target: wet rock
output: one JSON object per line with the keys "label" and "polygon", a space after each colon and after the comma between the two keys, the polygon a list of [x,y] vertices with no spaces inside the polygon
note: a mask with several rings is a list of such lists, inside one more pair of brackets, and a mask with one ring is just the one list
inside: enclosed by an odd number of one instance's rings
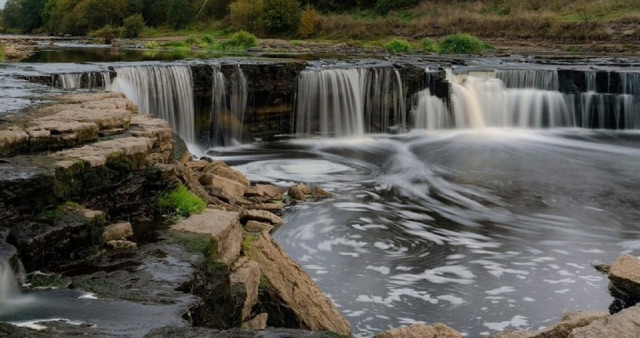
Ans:
{"label": "wet rock", "polygon": [[288,195],[292,198],[296,200],[305,200],[311,196],[312,192],[310,188],[304,184],[302,183],[297,184],[297,185],[290,187],[288,191]]}
{"label": "wet rock", "polygon": [[22,148],[27,148],[27,142],[29,138],[29,134],[22,129],[14,126],[4,130],[0,130],[0,156],[9,156],[22,150],[25,150]]}
{"label": "wet rock", "polygon": [[374,335],[374,338],[461,338],[462,336],[460,333],[444,324],[438,323],[430,325],[417,324],[406,327],[396,328]]}
{"label": "wet rock", "polygon": [[331,193],[330,193],[318,186],[314,186],[311,191],[313,198],[317,199],[321,199],[328,198],[332,197]]}
{"label": "wet rock", "polygon": [[242,185],[246,188],[250,186],[250,182],[248,178],[241,173],[229,167],[226,163],[219,161],[208,164],[201,171],[205,174],[211,174],[219,176],[236,182]]}
{"label": "wet rock", "polygon": [[112,241],[121,240],[131,236],[133,236],[133,230],[131,224],[127,222],[123,223],[112,224],[106,227],[105,228],[102,234],[102,241],[106,243]]}
{"label": "wet rock", "polygon": [[206,209],[203,213],[190,216],[189,218],[182,220],[171,227],[172,230],[207,236],[210,241],[211,252],[212,258],[228,264],[230,264],[239,257],[240,253],[242,238],[242,231],[238,221],[240,216],[237,212]]}
{"label": "wet rock", "polygon": [[217,175],[209,174],[204,174],[200,177],[199,181],[210,195],[221,198],[229,202],[237,201],[242,199],[245,191],[245,186],[235,181]]}
{"label": "wet rock", "polygon": [[174,165],[158,165],[163,171],[164,179],[174,183],[172,184],[175,188],[178,184],[183,184],[188,187],[188,189],[203,200],[208,203],[212,201],[211,197],[205,188],[200,183],[193,171],[189,169],[189,167],[176,162]]}
{"label": "wet rock", "polygon": [[123,251],[132,250],[137,248],[137,243],[126,240],[112,240],[107,242],[106,241],[107,247],[108,246],[113,250]]}
{"label": "wet rock", "polygon": [[144,161],[148,153],[152,146],[152,141],[146,138],[132,137],[126,137],[113,140],[98,142],[78,148],[69,149],[52,154],[51,157],[56,158],[61,158],[57,165],[65,169],[71,167],[78,160],[85,162],[91,167],[101,167],[105,166],[108,160],[113,160],[120,159],[129,161],[135,167],[131,169],[142,169],[144,166]]}
{"label": "wet rock", "polygon": [[604,317],[593,321],[584,327],[573,329],[567,338],[596,338],[605,337],[628,338],[635,338],[640,337],[640,307],[635,306],[626,309],[614,315]]}
{"label": "wet rock", "polygon": [[247,222],[252,220],[254,221],[270,223],[276,225],[284,224],[284,220],[278,216],[268,211],[262,210],[244,210],[241,215],[240,218],[242,222]]}
{"label": "wet rock", "polygon": [[273,185],[263,184],[257,184],[251,188],[253,188],[252,193],[255,197],[256,196],[262,197],[273,200],[281,199],[285,191],[281,188]]}
{"label": "wet rock", "polygon": [[244,322],[243,323],[241,327],[243,329],[254,330],[258,331],[266,329],[267,325],[268,315],[267,313],[262,313],[257,315],[253,318]]}
{"label": "wet rock", "polygon": [[242,320],[248,319],[252,309],[258,301],[258,288],[260,280],[260,267],[255,261],[246,261],[244,264],[231,273],[230,277],[232,293],[236,303],[241,310],[241,316]]}
{"label": "wet rock", "polygon": [[199,160],[197,161],[191,161],[187,163],[186,164],[187,167],[195,172],[202,172],[203,169],[210,164],[210,162],[205,160]]}
{"label": "wet rock", "polygon": [[255,209],[264,210],[271,212],[281,212],[283,209],[283,204],[275,203],[263,203],[259,204],[256,204],[253,206]]}
{"label": "wet rock", "polygon": [[587,325],[596,320],[604,318],[608,316],[607,312],[578,311],[574,312],[569,312],[564,314],[560,323],[558,323],[542,330],[534,331],[513,331],[500,333],[490,336],[493,338],[548,338],[555,337],[559,338],[568,337],[574,329],[586,326]]}
{"label": "wet rock", "polygon": [[249,232],[255,232],[259,233],[265,231],[270,232],[274,227],[270,224],[251,220],[247,222],[245,226],[245,230]]}
{"label": "wet rock", "polygon": [[610,288],[613,294],[627,298],[640,299],[640,258],[626,254],[619,257],[612,265],[609,272]]}
{"label": "wet rock", "polygon": [[349,336],[351,332],[349,324],[340,314],[333,303],[327,298],[300,265],[294,261],[274,242],[268,234],[263,233],[252,238],[252,240],[245,248],[245,254],[252,260],[260,264],[262,275],[266,283],[262,290],[265,295],[260,302],[261,311],[269,314],[268,324],[272,326],[301,328],[319,331],[326,330]]}

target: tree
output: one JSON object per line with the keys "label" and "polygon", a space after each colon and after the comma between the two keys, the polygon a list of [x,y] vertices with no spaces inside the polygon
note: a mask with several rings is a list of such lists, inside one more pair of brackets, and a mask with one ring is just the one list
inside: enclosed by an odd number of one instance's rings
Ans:
{"label": "tree", "polygon": [[21,9],[21,5],[19,0],[8,0],[6,3],[4,8],[2,12],[3,25],[7,28],[14,29],[20,29]]}
{"label": "tree", "polygon": [[123,24],[123,37],[128,38],[134,38],[138,37],[144,28],[144,22],[143,18],[141,14],[135,14],[124,19]]}
{"label": "tree", "polygon": [[298,27],[301,12],[300,3],[296,0],[264,0],[263,15],[263,25],[267,32],[277,34],[287,32],[295,32]]}
{"label": "tree", "polygon": [[190,21],[191,15],[189,8],[189,5],[186,0],[170,0],[169,6],[167,14],[169,22],[174,29],[178,29],[185,28]]}
{"label": "tree", "polygon": [[230,4],[230,21],[233,28],[240,30],[246,30],[255,34],[259,34],[262,30],[263,0],[237,0]]}

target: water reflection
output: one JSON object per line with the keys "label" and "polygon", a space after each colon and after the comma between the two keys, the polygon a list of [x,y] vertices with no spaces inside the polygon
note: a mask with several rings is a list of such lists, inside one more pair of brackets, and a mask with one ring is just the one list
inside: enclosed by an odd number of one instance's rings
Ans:
{"label": "water reflection", "polygon": [[417,322],[444,322],[473,337],[505,329],[534,329],[554,323],[567,310],[605,310],[611,300],[606,291],[607,280],[590,266],[594,263],[610,262],[623,252],[639,254],[640,185],[635,174],[640,168],[640,133],[580,130],[530,131],[504,130],[416,132],[400,136],[372,136],[364,139],[344,141],[301,140],[269,145],[239,147],[221,153],[223,159],[235,164],[252,179],[286,185],[298,180],[321,184],[337,195],[332,199],[293,206],[286,214],[287,222],[275,235],[276,240],[303,265],[351,322],[357,335],[364,336],[392,327]]}

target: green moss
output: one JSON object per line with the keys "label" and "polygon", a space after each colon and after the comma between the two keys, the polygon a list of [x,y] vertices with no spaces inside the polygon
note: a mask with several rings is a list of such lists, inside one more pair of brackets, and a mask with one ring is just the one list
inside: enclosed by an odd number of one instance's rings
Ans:
{"label": "green moss", "polygon": [[201,213],[206,207],[206,202],[201,199],[190,191],[185,186],[181,185],[174,190],[161,196],[157,201],[157,205],[160,211],[165,214],[174,215],[181,217],[187,217],[192,214]]}
{"label": "green moss", "polygon": [[244,254],[248,256],[249,255],[254,242],[258,239],[259,234],[248,234],[244,236],[241,246],[244,253]]}
{"label": "green moss", "polygon": [[441,42],[439,46],[439,50],[441,54],[480,54],[484,49],[484,45],[480,40],[473,36],[469,34],[456,34],[445,37]]}
{"label": "green moss", "polygon": [[412,52],[413,49],[411,44],[407,41],[402,39],[393,39],[393,40],[386,44],[385,47],[388,52],[393,53],[408,53]]}

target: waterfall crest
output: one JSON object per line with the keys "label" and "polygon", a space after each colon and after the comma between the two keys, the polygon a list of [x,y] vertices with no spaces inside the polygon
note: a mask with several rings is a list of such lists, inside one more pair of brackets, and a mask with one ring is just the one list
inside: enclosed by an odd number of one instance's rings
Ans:
{"label": "waterfall crest", "polygon": [[386,132],[391,125],[405,125],[405,95],[401,79],[397,70],[392,67],[364,68],[308,69],[301,72],[298,78],[297,103],[296,110],[296,133],[304,135],[319,134],[323,136],[350,137],[372,132]]}
{"label": "waterfall crest", "polygon": [[140,113],[152,115],[166,120],[170,125],[186,142],[191,143],[195,142],[194,119],[194,105],[193,82],[191,68],[186,65],[147,65],[132,67],[122,67],[116,68],[116,77],[108,88],[110,90],[123,93],[137,105]]}

